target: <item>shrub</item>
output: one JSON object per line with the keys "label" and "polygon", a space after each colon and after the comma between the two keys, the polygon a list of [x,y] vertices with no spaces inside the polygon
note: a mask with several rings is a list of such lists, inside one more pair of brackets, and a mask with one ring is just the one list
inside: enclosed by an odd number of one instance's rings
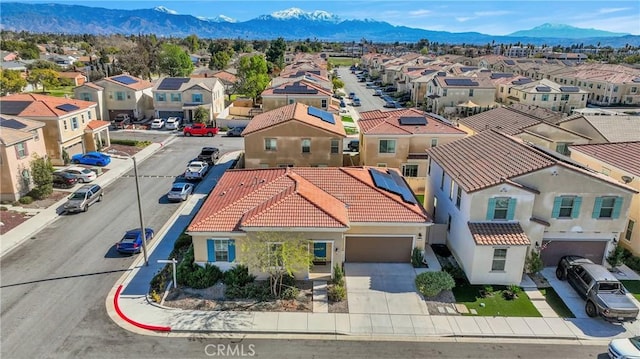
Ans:
{"label": "shrub", "polygon": [[538,274],[544,268],[544,264],[541,258],[539,251],[535,250],[532,250],[529,255],[526,259],[526,267],[529,272],[530,273],[534,274]]}
{"label": "shrub", "polygon": [[507,300],[512,300],[518,297],[518,295],[521,291],[520,287],[516,285],[509,285],[502,293],[503,297]]}
{"label": "shrub", "polygon": [[32,196],[26,195],[28,196],[24,196],[19,199],[18,202],[22,204],[29,204],[33,203],[34,200]]}
{"label": "shrub", "polygon": [[466,283],[467,281],[466,275],[461,267],[449,263],[442,267],[442,271],[449,273],[454,280],[458,283]]}
{"label": "shrub", "polygon": [[483,297],[489,297],[493,295],[494,289],[491,285],[487,285],[481,290],[480,291],[480,295]]}
{"label": "shrub", "polygon": [[608,257],[605,259],[612,268],[615,268],[623,264],[625,255],[624,249],[620,246],[615,246],[617,247],[613,250],[612,250]]}
{"label": "shrub", "polygon": [[188,234],[182,233],[175,242],[174,245],[174,251],[179,249],[186,248],[191,245],[192,241],[192,237]]}
{"label": "shrub", "polygon": [[191,246],[185,255],[182,261],[178,266],[177,271],[177,277],[178,283],[185,285],[189,287],[199,289],[211,287],[223,277],[222,271],[216,266],[210,265],[208,264],[202,267],[194,263],[194,258],[193,247]]}
{"label": "shrub", "polygon": [[153,302],[160,303],[162,301],[162,297],[159,293],[154,290],[152,292],[151,290],[150,296]]}
{"label": "shrub", "polygon": [[425,272],[418,275],[415,280],[416,287],[421,294],[426,297],[432,297],[438,295],[441,291],[446,290],[450,290],[455,287],[455,281],[451,275],[447,272]]}
{"label": "shrub", "polygon": [[0,206],[0,211],[8,211],[8,208],[4,206]]}
{"label": "shrub", "polygon": [[337,285],[337,284],[330,287],[329,286],[328,293],[328,299],[333,302],[339,302],[345,299],[346,297],[346,289],[344,285]]}
{"label": "shrub", "polygon": [[334,284],[343,285],[344,283],[344,273],[341,266],[339,264],[335,264],[334,267],[334,275],[333,282]]}
{"label": "shrub", "polygon": [[411,260],[412,265],[414,268],[418,268],[423,266],[423,263],[424,257],[421,250],[418,248],[413,248]]}
{"label": "shrub", "polygon": [[248,284],[242,287],[241,286],[233,285],[227,286],[225,290],[225,297],[233,299],[254,299],[260,301],[266,301],[272,299],[271,290],[267,282],[263,281],[255,281]]}
{"label": "shrub", "polygon": [[255,280],[255,276],[249,274],[248,266],[243,265],[239,265],[225,272],[224,275],[223,281],[226,285],[237,286],[244,286],[254,281]]}
{"label": "shrub", "polygon": [[292,300],[298,297],[300,290],[296,287],[286,287],[280,294],[280,298],[283,299],[288,300]]}

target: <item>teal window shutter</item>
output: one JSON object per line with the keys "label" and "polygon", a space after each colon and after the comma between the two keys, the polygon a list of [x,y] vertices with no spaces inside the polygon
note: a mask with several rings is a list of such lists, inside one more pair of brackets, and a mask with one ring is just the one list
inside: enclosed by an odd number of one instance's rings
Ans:
{"label": "teal window shutter", "polygon": [[578,218],[580,214],[580,210],[582,199],[581,197],[577,196],[574,199],[574,201],[571,216],[573,218]]}
{"label": "teal window shutter", "polygon": [[612,214],[612,219],[616,219],[619,218],[622,205],[623,201],[623,198],[621,197],[616,197]]}
{"label": "teal window shutter", "polygon": [[215,250],[215,240],[210,239],[208,240],[207,241],[207,252],[208,262],[214,262],[216,261]]}
{"label": "teal window shutter", "polygon": [[235,240],[231,239],[229,240],[228,241],[228,262],[234,262],[236,257],[236,249]]}
{"label": "teal window shutter", "polygon": [[601,197],[597,197],[595,200],[592,216],[592,218],[599,218],[602,204],[602,199]]}
{"label": "teal window shutter", "polygon": [[561,202],[562,204],[562,197],[555,197],[553,207],[552,214],[552,218],[557,218],[559,217]]}
{"label": "teal window shutter", "polygon": [[513,220],[514,218],[515,213],[516,205],[517,200],[514,198],[509,198],[509,201],[507,213],[507,220]]}
{"label": "teal window shutter", "polygon": [[496,200],[495,198],[490,198],[488,202],[488,206],[486,218],[488,220],[493,220],[494,216]]}

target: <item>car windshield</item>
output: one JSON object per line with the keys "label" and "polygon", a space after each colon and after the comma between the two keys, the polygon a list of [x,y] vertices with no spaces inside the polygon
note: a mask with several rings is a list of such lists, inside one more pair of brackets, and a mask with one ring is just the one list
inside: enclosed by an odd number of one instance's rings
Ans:
{"label": "car windshield", "polygon": [[620,290],[620,283],[612,282],[601,282],[603,283],[599,283],[598,286],[599,291],[616,291]]}
{"label": "car windshield", "polygon": [[640,350],[640,337],[631,337],[633,338],[629,338],[629,340],[636,348]]}
{"label": "car windshield", "polygon": [[85,199],[86,193],[84,192],[74,192],[69,199],[76,200],[81,200]]}
{"label": "car windshield", "polygon": [[89,169],[85,169],[81,171],[82,173],[86,174],[90,174],[93,172]]}
{"label": "car windshield", "polygon": [[181,192],[183,188],[182,186],[174,186],[173,188],[172,186],[171,192]]}

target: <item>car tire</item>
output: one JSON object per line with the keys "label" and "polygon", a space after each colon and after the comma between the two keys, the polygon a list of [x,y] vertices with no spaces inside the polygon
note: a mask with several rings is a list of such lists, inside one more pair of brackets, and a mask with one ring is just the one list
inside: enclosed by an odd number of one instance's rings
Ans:
{"label": "car tire", "polygon": [[213,135],[213,133],[212,132],[208,132],[207,135],[208,137],[212,137]]}
{"label": "car tire", "polygon": [[85,179],[81,178],[80,178],[77,180],[81,183],[85,183]]}
{"label": "car tire", "polygon": [[586,314],[590,317],[595,317],[598,315],[597,310],[595,304],[591,301],[587,301],[586,305],[585,306],[585,310]]}
{"label": "car tire", "polygon": [[82,209],[83,212],[87,212],[88,208],[88,205],[85,205]]}
{"label": "car tire", "polygon": [[188,133],[185,133],[186,138],[187,137],[191,137],[191,133],[190,132],[186,132]]}
{"label": "car tire", "polygon": [[77,160],[72,160],[71,162],[74,164],[78,164],[81,163]]}
{"label": "car tire", "polygon": [[103,195],[102,194],[98,197],[97,202],[101,202],[103,198]]}
{"label": "car tire", "polygon": [[562,280],[566,279],[565,278],[565,274],[562,268],[558,267],[556,270],[556,275],[557,279]]}

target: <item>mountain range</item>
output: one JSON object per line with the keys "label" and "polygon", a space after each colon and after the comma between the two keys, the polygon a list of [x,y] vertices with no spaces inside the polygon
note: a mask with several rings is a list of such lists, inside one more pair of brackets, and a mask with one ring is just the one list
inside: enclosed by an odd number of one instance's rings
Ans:
{"label": "mountain range", "polygon": [[118,10],[76,5],[0,2],[1,23],[0,29],[5,30],[41,33],[96,34],[153,34],[164,37],[183,37],[194,34],[202,38],[274,39],[282,36],[285,40],[314,39],[329,41],[359,41],[363,39],[375,42],[415,42],[421,39],[442,43],[484,45],[488,43],[513,43],[558,45],[567,46],[574,44],[595,45],[599,43],[603,46],[622,47],[626,45],[640,46],[640,36],[610,32],[594,29],[584,29],[558,24],[545,24],[533,29],[518,31],[506,36],[489,35],[476,32],[455,33],[443,31],[435,31],[392,25],[388,23],[371,19],[355,20],[344,20],[333,14],[323,11],[306,12],[295,7],[241,22],[222,15],[214,18],[206,18],[179,14],[173,10],[160,6],[150,9],[128,10]]}

